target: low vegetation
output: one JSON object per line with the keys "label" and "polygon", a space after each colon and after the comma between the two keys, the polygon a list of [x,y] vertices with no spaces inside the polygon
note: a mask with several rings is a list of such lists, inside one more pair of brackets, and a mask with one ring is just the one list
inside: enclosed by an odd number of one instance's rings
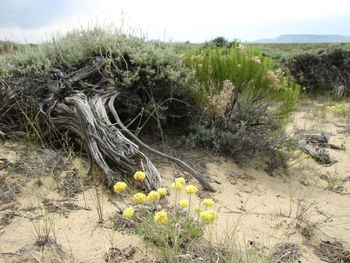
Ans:
{"label": "low vegetation", "polygon": [[[301,254],[299,246],[293,243],[282,243],[275,247],[268,247],[252,241],[239,242],[236,238],[237,226],[224,236],[222,242],[213,241],[214,224],[221,215],[215,201],[204,193],[199,194],[197,186],[187,183],[185,178],[177,176],[168,186],[162,184],[162,177],[151,160],[141,149],[170,159],[201,182],[204,190],[215,190],[209,184],[205,175],[200,174],[179,159],[163,154],[143,143],[140,139],[150,136],[160,142],[166,141],[169,134],[188,147],[205,148],[217,153],[228,155],[238,162],[246,161],[258,156],[268,164],[266,171],[273,176],[275,168],[286,168],[294,142],[284,134],[286,125],[298,102],[302,86],[307,87],[306,94],[329,89],[331,80],[336,79],[339,85],[349,83],[346,73],[349,51],[336,50],[329,54],[317,55],[302,55],[294,58],[288,65],[296,83],[259,48],[219,37],[203,46],[193,46],[183,49],[167,44],[149,42],[142,38],[124,34],[118,31],[108,31],[97,28],[91,30],[75,31],[34,48],[6,48],[6,54],[16,50],[13,54],[1,59],[0,82],[0,138],[15,134],[46,147],[44,154],[48,159],[44,162],[37,161],[26,165],[31,168],[28,176],[45,176],[40,173],[40,166],[48,167],[45,172],[56,178],[57,190],[70,198],[86,190],[77,179],[74,169],[60,179],[58,166],[63,167],[67,164],[47,148],[63,148],[70,155],[79,150],[89,157],[90,165],[85,180],[91,179],[90,175],[103,174],[103,181],[114,193],[108,197],[118,212],[113,217],[119,228],[124,226],[142,238],[155,252],[158,262],[199,262],[266,263],[298,260]],[[33,221],[38,246],[56,245],[55,221],[49,212],[64,208],[87,209],[65,201],[59,206],[46,198],[42,203],[39,221]],[[98,226],[102,226],[105,222],[103,194],[95,184],[91,196],[96,211]],[[105,262],[116,262],[120,257],[131,258],[135,251],[124,252],[114,247],[111,239]],[[20,190],[0,177],[0,191],[7,194],[4,202],[12,201]],[[344,117],[349,117],[349,107],[336,103],[325,108],[325,114]],[[300,229],[311,204],[302,210],[297,210],[297,224]],[[333,57],[341,58],[342,64],[321,64]],[[291,206],[289,216],[281,213],[281,217],[291,221]],[[21,169],[27,163],[18,163],[16,168]],[[323,70],[330,67],[333,75]],[[42,182],[39,178],[36,184],[41,188]],[[325,78],[315,78],[315,72],[320,75]],[[248,181],[250,176],[240,175]]]}

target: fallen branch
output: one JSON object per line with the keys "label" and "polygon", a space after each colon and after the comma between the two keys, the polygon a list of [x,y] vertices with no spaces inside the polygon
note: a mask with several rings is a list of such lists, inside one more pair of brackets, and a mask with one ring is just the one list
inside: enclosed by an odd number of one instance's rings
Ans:
{"label": "fallen branch", "polygon": [[205,178],[204,178],[196,171],[184,162],[181,160],[156,150],[144,143],[125,127],[125,126],[121,121],[114,107],[114,103],[115,99],[118,94],[114,94],[110,99],[108,104],[110,109],[117,124],[121,129],[124,132],[141,147],[147,150],[148,151],[158,155],[166,158],[174,162],[183,169],[188,172],[196,178],[202,185],[206,190],[211,191],[215,191],[208,182]]}
{"label": "fallen branch", "polygon": [[333,144],[330,144],[329,141],[331,135],[328,133],[323,133],[320,135],[305,135],[304,138],[299,141],[299,146],[304,152],[308,154],[319,162],[323,164],[330,164],[335,162],[331,160],[329,152],[322,148],[329,148],[339,150],[345,150],[345,146],[337,146]]}
{"label": "fallen branch", "polygon": [[305,143],[304,141],[300,141],[299,143],[299,147],[306,153],[308,154],[319,162],[323,164],[331,164],[332,162],[328,151],[316,145],[310,144]]}

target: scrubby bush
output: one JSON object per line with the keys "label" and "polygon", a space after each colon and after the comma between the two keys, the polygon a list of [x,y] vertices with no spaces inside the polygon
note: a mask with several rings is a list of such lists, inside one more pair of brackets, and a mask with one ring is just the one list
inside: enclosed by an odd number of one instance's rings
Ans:
{"label": "scrubby bush", "polygon": [[343,85],[345,94],[349,96],[350,88],[350,51],[339,49],[337,49],[327,53],[320,52],[320,54],[301,54],[292,59],[287,65],[291,74],[297,83],[307,88],[308,93],[313,94],[330,94],[341,85]]}
{"label": "scrubby bush", "polygon": [[272,71],[272,60],[262,56],[260,51],[252,47],[246,47],[240,45],[236,48],[229,49],[213,48],[186,52],[184,63],[195,72],[196,80],[200,83],[201,91],[197,93],[197,100],[205,104],[203,116],[193,124],[190,135],[185,140],[190,145],[202,145],[213,149],[219,152],[223,152],[240,159],[249,158],[258,154],[276,159],[285,139],[281,132],[281,127],[292,111],[298,99],[299,87],[291,82],[280,70]]}
{"label": "scrubby bush", "polygon": [[[187,116],[193,108],[186,106],[193,101],[188,94],[192,94],[188,82],[192,73],[182,65],[181,60],[170,46],[146,41],[145,39],[129,35],[116,31],[107,31],[100,28],[86,30],[74,31],[62,37],[57,37],[50,42],[39,45],[36,49],[29,48],[5,59],[2,64],[3,72],[1,80],[1,92],[19,87],[25,82],[25,88],[22,92],[28,94],[26,106],[36,115],[39,111],[38,99],[45,100],[49,93],[42,92],[46,87],[47,76],[57,69],[68,75],[74,71],[92,63],[96,57],[104,58],[105,64],[100,72],[77,83],[75,89],[88,92],[99,84],[100,89],[117,89],[121,94],[118,101],[119,114],[122,120],[127,123],[140,113],[141,117],[132,128],[140,129],[146,125],[158,128],[176,119],[176,116]],[[2,121],[0,129],[4,129],[9,124],[6,119],[15,116],[5,109],[0,111]],[[29,116],[31,120],[35,116]]]}
{"label": "scrubby bush", "polygon": [[211,47],[228,48],[237,47],[239,45],[239,41],[237,40],[230,41],[225,38],[221,36],[215,38],[210,41],[206,42],[205,45],[207,47]]}

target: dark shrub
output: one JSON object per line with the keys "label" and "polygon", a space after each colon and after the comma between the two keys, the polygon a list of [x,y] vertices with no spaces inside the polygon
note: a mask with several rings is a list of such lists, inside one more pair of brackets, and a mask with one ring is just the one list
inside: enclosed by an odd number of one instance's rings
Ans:
{"label": "dark shrub", "polygon": [[337,49],[331,52],[323,54],[322,51],[319,55],[305,54],[297,56],[287,63],[290,73],[299,84],[308,88],[308,92],[312,94],[321,93],[331,93],[336,88],[342,84],[345,88],[345,94],[349,96],[350,86],[350,51],[346,51],[341,49]]}

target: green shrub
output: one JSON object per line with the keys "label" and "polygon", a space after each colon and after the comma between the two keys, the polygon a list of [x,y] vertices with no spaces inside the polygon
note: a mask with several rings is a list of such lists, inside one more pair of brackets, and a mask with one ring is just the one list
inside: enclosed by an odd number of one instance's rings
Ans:
{"label": "green shrub", "polygon": [[225,81],[230,81],[234,87],[234,94],[235,98],[244,97],[245,103],[252,105],[257,102],[265,100],[270,101],[274,104],[273,111],[277,117],[284,118],[288,116],[292,111],[298,99],[299,91],[298,87],[286,78],[280,70],[272,71],[272,60],[262,56],[261,51],[252,47],[244,47],[242,44],[240,47],[228,49],[214,48],[206,49],[202,49],[194,51],[190,50],[185,55],[184,63],[190,68],[194,70],[196,78],[202,86],[201,92],[206,99],[221,92]]}
{"label": "green shrub", "polygon": [[225,38],[221,36],[213,39],[211,41],[205,42],[204,46],[207,47],[211,47],[228,48],[237,47],[239,45],[239,41],[235,39],[236,40],[231,41],[231,42],[229,41]]}
{"label": "green shrub", "polygon": [[186,137],[185,142],[191,146],[201,145],[243,160],[258,155],[271,158],[270,163],[279,163],[284,166],[286,160],[285,155],[281,154],[281,150],[288,145],[282,131],[283,126],[287,121],[298,100],[299,94],[299,86],[295,84],[286,77],[281,70],[272,70],[272,60],[262,56],[262,52],[252,47],[245,47],[241,44],[235,48],[228,49],[218,48],[191,50],[185,53],[184,63],[195,72],[196,79],[199,84],[200,90],[195,97],[198,103],[203,105],[203,113],[200,119],[196,120],[190,128],[190,135]]}
{"label": "green shrub", "polygon": [[190,218],[184,217],[177,213],[174,214],[170,214],[169,221],[167,224],[161,224],[154,222],[153,215],[148,215],[142,223],[138,224],[137,233],[144,237],[146,241],[156,246],[157,250],[161,253],[161,257],[167,261],[165,262],[178,262],[178,255],[185,254],[192,249],[191,245],[195,244],[203,234],[205,225]]}
{"label": "green shrub", "polygon": [[[176,116],[185,116],[194,109],[187,106],[194,101],[189,97],[190,91],[189,80],[191,76],[190,70],[183,66],[180,59],[170,45],[163,45],[158,43],[148,42],[142,38],[124,34],[118,31],[106,30],[98,28],[74,31],[62,37],[54,38],[52,42],[44,43],[33,49],[29,47],[11,56],[5,58],[2,65],[3,75],[0,80],[0,100],[1,92],[22,87],[23,82],[26,83],[22,93],[32,94],[35,90],[35,96],[42,96],[42,100],[47,99],[48,92],[40,92],[46,89],[47,74],[51,74],[57,69],[69,76],[70,73],[92,63],[96,57],[103,57],[105,64],[102,71],[75,84],[74,89],[88,92],[93,87],[99,84],[99,89],[117,89],[120,93],[118,107],[122,119],[126,124],[140,114],[141,118],[130,128],[139,129],[146,126],[161,130],[163,126],[168,124],[169,119],[176,119]],[[40,111],[37,103],[28,101],[27,104],[35,114]],[[5,112],[9,114],[11,112],[0,110],[0,115]],[[7,118],[2,116],[3,121]]]}

